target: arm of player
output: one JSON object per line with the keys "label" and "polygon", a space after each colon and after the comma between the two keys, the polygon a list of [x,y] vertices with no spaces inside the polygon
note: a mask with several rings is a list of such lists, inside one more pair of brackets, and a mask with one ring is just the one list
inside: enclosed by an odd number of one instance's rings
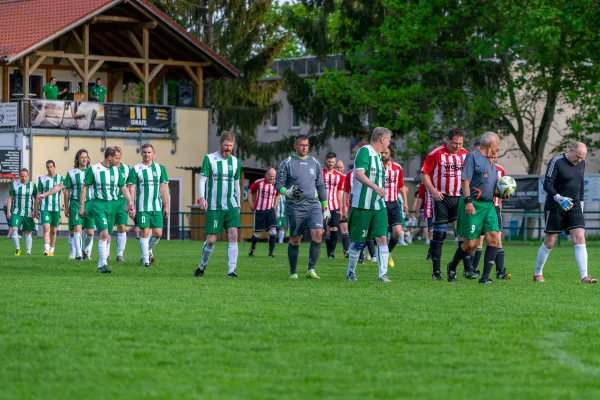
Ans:
{"label": "arm of player", "polygon": [[550,162],[548,166],[544,181],[543,188],[546,193],[558,203],[561,208],[565,211],[567,211],[571,209],[573,205],[571,198],[561,196],[554,188],[554,184],[556,179],[558,175],[559,165],[556,158]]}
{"label": "arm of player", "polygon": [[236,179],[234,183],[234,186],[235,194],[239,200],[238,204],[240,204],[240,207],[238,208],[241,208],[241,199],[243,198],[241,190],[240,180],[238,179]]}
{"label": "arm of player", "polygon": [[59,183],[53,187],[48,191],[47,192],[38,194],[37,198],[41,199],[45,198],[51,195],[53,195],[59,192],[64,189],[64,185],[63,183]]}
{"label": "arm of player", "polygon": [[280,217],[278,214],[278,207],[280,200],[281,202],[281,197],[280,195],[276,195],[274,201],[274,206],[273,206],[275,211],[276,217],[276,219]]}
{"label": "arm of player", "polygon": [[79,203],[80,201],[80,206],[78,214],[82,219],[85,215],[85,199],[86,199],[89,186],[87,185],[83,185],[80,194]]}
{"label": "arm of player", "polygon": [[362,184],[374,190],[380,197],[385,198],[386,193],[384,189],[378,186],[367,178],[363,169],[357,169],[353,172],[357,180]]}
{"label": "arm of player", "polygon": [[203,211],[207,211],[207,202],[205,198],[206,187],[207,177],[201,174],[200,175],[198,181],[198,193],[200,209]]}
{"label": "arm of player", "polygon": [[288,158],[281,162],[278,171],[276,175],[275,186],[275,190],[281,194],[282,195],[283,195],[286,189],[287,181],[287,165],[289,158]]}
{"label": "arm of player", "polygon": [[405,213],[408,213],[408,204],[407,191],[406,186],[404,186],[400,189],[399,194],[401,191],[401,196],[403,200],[403,209]]}
{"label": "arm of player", "polygon": [[70,216],[70,208],[69,210],[70,204],[70,195],[71,191],[69,188],[65,188],[64,191],[64,213],[67,218],[71,217]]}
{"label": "arm of player", "polygon": [[[168,218],[170,214],[169,194],[168,183],[161,183],[160,186],[160,193],[162,198],[163,206],[163,218]],[[132,196],[132,200],[136,200],[134,196]]]}
{"label": "arm of player", "polygon": [[41,200],[42,199],[38,196],[36,196],[34,203],[34,207],[32,213],[32,217],[34,218],[38,218],[39,214],[39,207]]}
{"label": "arm of player", "polygon": [[126,200],[127,201],[126,210],[131,218],[135,220],[135,216],[136,212],[135,207],[133,203],[132,198],[129,192],[129,188],[125,185],[121,187],[120,188],[121,192],[123,196]]}
{"label": "arm of player", "polygon": [[9,196],[7,200],[7,222],[9,222],[12,218],[12,210],[13,196]]}
{"label": "arm of player", "polygon": [[[470,200],[470,181],[462,178],[461,182],[462,188],[462,192],[465,199],[469,198]],[[465,203],[465,210],[466,214],[471,215],[475,215],[475,209],[472,203],[466,200]]]}
{"label": "arm of player", "polygon": [[415,217],[419,212],[423,203],[423,199],[418,197],[416,197],[413,202],[413,210],[412,212]]}
{"label": "arm of player", "polygon": [[[315,185],[317,192],[318,198],[321,203],[321,206],[326,209],[328,208],[328,196],[323,175],[321,172],[315,174],[315,181],[316,179]],[[316,171],[321,171],[321,166],[315,158],[316,167]]]}
{"label": "arm of player", "polygon": [[439,201],[443,199],[444,198],[443,194],[434,187],[430,177],[428,174],[422,173],[421,174],[421,178],[422,182],[425,186],[431,195],[434,200]]}

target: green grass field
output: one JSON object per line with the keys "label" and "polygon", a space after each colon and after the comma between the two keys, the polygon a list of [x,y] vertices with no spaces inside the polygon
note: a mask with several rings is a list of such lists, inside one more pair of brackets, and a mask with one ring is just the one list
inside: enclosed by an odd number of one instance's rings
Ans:
{"label": "green grass field", "polygon": [[[322,281],[288,280],[287,246],[277,246],[275,261],[266,258],[266,244],[260,244],[255,259],[247,258],[248,243],[240,245],[239,280],[226,277],[225,245],[219,242],[203,279],[191,276],[200,255],[200,242],[161,242],[155,250],[157,262],[150,270],[140,267],[138,241],[129,239],[125,264],[112,264],[112,275],[96,274],[96,248],[93,262],[67,261],[67,240],[59,240],[55,258],[43,258],[41,240],[34,240],[34,256],[15,258],[11,240],[0,240],[0,398],[7,399],[232,399],[382,398],[457,399],[600,399],[599,285],[580,285],[571,245],[565,244],[552,252],[544,273],[546,284],[535,284],[531,280],[538,245],[506,247],[506,264],[514,279],[481,286],[474,281],[432,282],[423,243],[395,250],[396,268],[390,270],[391,285],[377,282],[376,264],[369,262],[357,268],[358,283],[345,281],[345,260],[340,256],[331,262],[322,257],[317,269]],[[599,276],[600,243],[589,247],[590,275]],[[448,261],[456,246],[447,241],[443,260]],[[302,246],[300,265],[306,267],[308,247]]]}

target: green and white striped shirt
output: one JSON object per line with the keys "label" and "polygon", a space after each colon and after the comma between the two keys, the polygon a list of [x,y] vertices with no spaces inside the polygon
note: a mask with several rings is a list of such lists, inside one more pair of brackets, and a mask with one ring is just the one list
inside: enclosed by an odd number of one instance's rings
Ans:
{"label": "green and white striped shirt", "polygon": [[[363,170],[367,178],[376,185],[383,188],[385,183],[385,169],[381,160],[381,155],[373,149],[371,145],[365,145],[357,152],[354,163],[354,170]],[[351,193],[352,197],[352,207],[356,208],[372,210],[378,210],[385,209],[385,203],[384,198],[380,197],[374,190],[360,183],[356,177],[356,172],[353,175],[353,184]]]}
{"label": "green and white striped shirt", "polygon": [[166,170],[164,166],[153,162],[150,166],[146,166],[141,162],[132,168],[132,172],[130,176],[130,183],[136,186],[136,195],[137,211],[146,212],[162,211],[162,200],[160,194],[160,185],[168,182],[168,178]]}
{"label": "green and white striped shirt", "polygon": [[[38,184],[37,191],[41,194],[48,192],[52,188],[60,183],[63,183],[63,178],[58,173],[53,177],[46,175],[44,175],[38,178]],[[40,211],[55,212],[59,212],[61,208],[61,204],[60,197],[61,193],[59,192],[44,198],[41,200],[40,207]]]}
{"label": "green and white striped shirt", "polygon": [[[79,200],[81,190],[84,184],[85,173],[85,169],[81,170],[78,168],[73,168],[67,172],[66,177],[64,181],[65,188],[70,189],[70,200]],[[93,187],[89,187],[87,191],[86,196],[86,201],[93,199],[93,195],[94,191]]]}
{"label": "green and white striped shirt", "polygon": [[[125,164],[121,163],[118,169],[125,183],[125,184],[129,184],[130,182],[131,177],[133,168],[132,167]],[[120,199],[124,198],[120,190],[118,194],[118,199]]]}
{"label": "green and white striped shirt", "polygon": [[241,175],[241,165],[238,159],[234,156],[230,156],[225,159],[218,151],[211,154],[205,155],[200,173],[207,178],[206,197],[209,210],[226,210],[240,207],[239,198],[239,194],[236,193]]}
{"label": "green and white striped shirt", "polygon": [[125,186],[125,182],[117,167],[105,167],[102,163],[98,163],[86,168],[85,172],[84,185],[93,187],[94,191],[94,199],[99,200],[112,201],[116,201],[121,190],[120,189]]}
{"label": "green and white striped shirt", "polygon": [[285,196],[280,196],[280,198],[277,207],[277,214],[278,218],[285,217]]}
{"label": "green and white striped shirt", "polygon": [[12,213],[24,217],[31,217],[34,205],[34,201],[38,193],[36,185],[30,181],[25,184],[18,180],[10,184],[9,192],[9,196],[13,198],[12,207]]}

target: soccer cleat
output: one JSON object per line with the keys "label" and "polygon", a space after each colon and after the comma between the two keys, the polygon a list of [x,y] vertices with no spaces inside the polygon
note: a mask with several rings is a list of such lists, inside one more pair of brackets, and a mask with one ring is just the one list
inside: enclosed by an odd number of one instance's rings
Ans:
{"label": "soccer cleat", "polygon": [[149,263],[145,263],[144,262],[143,267],[149,268],[151,264]]}
{"label": "soccer cleat", "polygon": [[268,258],[274,258],[274,257],[273,253],[269,253],[268,256]]}
{"label": "soccer cleat", "polygon": [[467,279],[471,279],[472,280],[477,278],[478,277],[478,273],[472,269],[468,270],[466,268],[463,272],[463,277]]}
{"label": "soccer cleat", "polygon": [[404,241],[400,241],[402,242],[398,242],[398,245],[403,246],[409,246],[409,244]]}
{"label": "soccer cleat", "polygon": [[344,258],[346,258],[346,260],[349,256],[348,255],[348,251],[346,250],[345,249],[343,255],[344,253]]}
{"label": "soccer cleat", "polygon": [[310,269],[306,274],[306,278],[310,279],[319,280],[320,280],[320,278],[316,273],[314,269]]}
{"label": "soccer cleat", "polygon": [[594,284],[598,283],[598,280],[590,277],[591,276],[587,276],[581,279],[582,284],[583,283],[589,283]]}
{"label": "soccer cleat", "polygon": [[100,268],[98,268],[98,272],[103,273],[110,273],[113,271],[106,265],[105,265]]}
{"label": "soccer cleat", "polygon": [[125,262],[125,260],[123,256],[119,256],[119,254],[116,258],[116,262]]}
{"label": "soccer cleat", "polygon": [[349,281],[353,281],[353,282],[357,281],[357,279],[356,275],[352,272],[348,272],[347,275],[347,280]]}
{"label": "soccer cleat", "polygon": [[533,277],[533,281],[536,282],[545,282],[545,280],[542,275],[534,275]]}
{"label": "soccer cleat", "polygon": [[74,260],[81,261],[83,260],[83,257],[79,256],[74,258],[76,259]]}
{"label": "soccer cleat", "polygon": [[22,253],[20,249],[16,249],[18,250],[15,250],[15,256],[21,256]]}
{"label": "soccer cleat", "polygon": [[44,250],[43,255],[44,256],[49,256],[50,252],[48,250]]}
{"label": "soccer cleat", "polygon": [[238,276],[234,270],[233,272],[229,273],[228,272],[228,277],[231,278],[237,278]]}
{"label": "soccer cleat", "polygon": [[388,266],[389,268],[393,268],[395,267],[395,263],[390,253],[388,261]]}
{"label": "soccer cleat", "polygon": [[83,251],[83,260],[90,260],[90,258],[89,254],[85,251]]}
{"label": "soccer cleat", "polygon": [[483,284],[492,284],[493,282],[492,280],[488,278],[486,279],[480,278],[482,279],[479,279],[478,283]]}
{"label": "soccer cleat", "polygon": [[359,257],[358,263],[360,264],[364,264],[365,260],[364,256],[362,253]]}
{"label": "soccer cleat", "polygon": [[333,251],[330,255],[331,259],[335,259],[335,254]]}
{"label": "soccer cleat", "polygon": [[332,255],[330,254],[328,254],[328,258],[329,260],[333,259]]}
{"label": "soccer cleat", "polygon": [[153,265],[154,265],[155,261],[155,259],[153,255],[153,253],[154,252],[150,251],[150,264]]}
{"label": "soccer cleat", "polygon": [[250,257],[253,257],[254,255],[254,249],[250,249],[248,253],[249,258]]}
{"label": "soccer cleat", "polygon": [[295,279],[297,280],[298,279],[298,275],[296,272],[295,274],[291,274],[290,277],[290,279]]}
{"label": "soccer cleat", "polygon": [[194,272],[194,276],[197,277],[202,277],[204,274],[206,268],[207,267],[200,264],[201,265],[198,265]]}
{"label": "soccer cleat", "polygon": [[386,276],[388,275],[383,275],[378,278],[378,281],[386,283],[391,283],[392,281]]}
{"label": "soccer cleat", "polygon": [[70,253],[68,258],[69,260],[73,260],[77,258],[76,257],[75,253]]}
{"label": "soccer cleat", "polygon": [[497,281],[498,280],[509,280],[512,278],[511,274],[507,273],[507,272],[504,268],[502,271],[498,271],[496,274]]}
{"label": "soccer cleat", "polygon": [[54,253],[52,252],[48,252],[47,256],[52,257],[54,257]]}
{"label": "soccer cleat", "polygon": [[451,263],[448,263],[447,266],[447,278],[448,282],[457,282],[456,271],[452,270],[451,267]]}
{"label": "soccer cleat", "polygon": [[26,254],[27,256],[31,256],[31,252],[27,252]]}
{"label": "soccer cleat", "polygon": [[432,273],[432,280],[436,281],[441,280],[442,280],[442,277],[440,272],[438,271],[436,271]]}

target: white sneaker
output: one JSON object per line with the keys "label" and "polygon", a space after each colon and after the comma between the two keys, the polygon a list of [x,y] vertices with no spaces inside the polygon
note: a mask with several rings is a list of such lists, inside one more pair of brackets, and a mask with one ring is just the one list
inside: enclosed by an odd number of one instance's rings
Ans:
{"label": "white sneaker", "polygon": [[76,258],[76,254],[74,253],[70,253],[68,259],[71,260],[72,260]]}
{"label": "white sneaker", "polygon": [[371,261],[376,263],[377,261],[377,256],[376,258],[375,256],[371,258]]}
{"label": "white sneaker", "polygon": [[409,244],[404,241],[397,243],[401,246],[409,246],[407,245]]}

